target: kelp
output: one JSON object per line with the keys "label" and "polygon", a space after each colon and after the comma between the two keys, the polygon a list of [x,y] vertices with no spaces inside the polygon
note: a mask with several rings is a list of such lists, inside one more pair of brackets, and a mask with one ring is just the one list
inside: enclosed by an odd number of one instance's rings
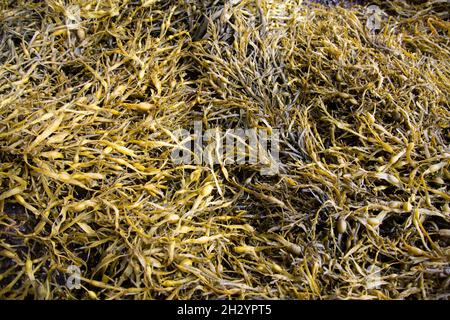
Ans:
{"label": "kelp", "polygon": [[[450,170],[449,125],[450,60],[448,3],[444,1],[374,1],[383,12],[380,30],[367,30],[368,6],[328,7],[300,0],[216,1],[117,1],[50,0],[44,1],[2,1],[0,10],[0,298],[11,299],[449,299]],[[258,164],[176,164],[170,152],[183,144],[173,132],[191,128],[197,120],[207,128],[259,128],[280,131],[280,172],[272,176],[262,175]],[[73,267],[80,268],[80,287],[69,288]]]}

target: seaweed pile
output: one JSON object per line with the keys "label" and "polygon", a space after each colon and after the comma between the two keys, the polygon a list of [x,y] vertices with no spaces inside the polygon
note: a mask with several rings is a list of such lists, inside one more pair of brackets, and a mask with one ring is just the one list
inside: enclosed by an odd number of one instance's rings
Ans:
{"label": "seaweed pile", "polygon": [[[0,297],[4,299],[446,299],[450,298],[450,170],[450,41],[449,5],[447,1],[373,1],[380,9],[380,30],[367,30],[367,6],[327,7],[298,0],[234,0],[230,1],[168,0],[66,0],[24,1],[0,1]],[[269,131],[280,129],[280,173],[263,176],[256,164],[217,165],[175,164],[170,154],[180,143],[173,131],[190,127],[199,120],[205,128],[261,128]],[[68,287],[74,267],[80,269],[80,287]]]}

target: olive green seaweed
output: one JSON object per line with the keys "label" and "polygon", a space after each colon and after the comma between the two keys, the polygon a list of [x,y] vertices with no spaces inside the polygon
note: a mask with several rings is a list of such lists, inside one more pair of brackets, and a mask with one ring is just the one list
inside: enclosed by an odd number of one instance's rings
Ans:
{"label": "olive green seaweed", "polygon": [[[380,10],[380,30],[367,29],[368,6],[328,7],[298,0],[106,0],[0,0],[0,299],[450,299],[450,111],[450,37],[449,6],[447,1],[372,1]],[[262,176],[259,164],[175,164],[170,153],[182,143],[173,132],[191,128],[196,120],[206,128],[257,128],[268,131],[280,130],[280,173]],[[80,269],[80,288],[67,286],[74,265]]]}

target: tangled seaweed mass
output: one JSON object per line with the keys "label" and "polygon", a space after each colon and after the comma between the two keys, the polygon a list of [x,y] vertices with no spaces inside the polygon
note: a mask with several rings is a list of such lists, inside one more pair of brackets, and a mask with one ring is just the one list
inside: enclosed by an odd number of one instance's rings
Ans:
{"label": "tangled seaweed mass", "polygon": [[[450,92],[449,1],[355,1],[353,5],[331,7],[299,0],[135,0],[38,0],[0,1],[0,297],[4,299],[392,299],[450,299],[450,214],[449,201],[450,125],[449,96]],[[174,163],[170,153],[183,144],[173,132],[180,129],[191,130],[196,120],[206,128],[257,128],[271,132],[279,129],[279,172],[263,176],[260,164]],[[368,12],[369,3],[378,10]]]}

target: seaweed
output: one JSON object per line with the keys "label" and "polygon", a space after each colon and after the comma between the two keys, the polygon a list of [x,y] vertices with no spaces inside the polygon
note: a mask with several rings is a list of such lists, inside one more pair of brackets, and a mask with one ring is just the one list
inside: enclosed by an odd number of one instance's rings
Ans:
{"label": "seaweed", "polygon": [[[368,4],[362,1],[330,7],[299,0],[185,1],[124,1],[49,0],[43,1],[2,1],[0,7],[0,297],[4,299],[449,299],[450,173],[449,123],[450,63],[448,5],[445,1],[373,1],[379,10],[379,28],[370,30]],[[280,133],[279,173],[264,176],[260,164],[175,163],[170,153],[183,145],[174,133],[180,129],[192,131],[197,120],[206,128],[257,128]],[[76,289],[68,285],[78,269],[80,284]]]}

